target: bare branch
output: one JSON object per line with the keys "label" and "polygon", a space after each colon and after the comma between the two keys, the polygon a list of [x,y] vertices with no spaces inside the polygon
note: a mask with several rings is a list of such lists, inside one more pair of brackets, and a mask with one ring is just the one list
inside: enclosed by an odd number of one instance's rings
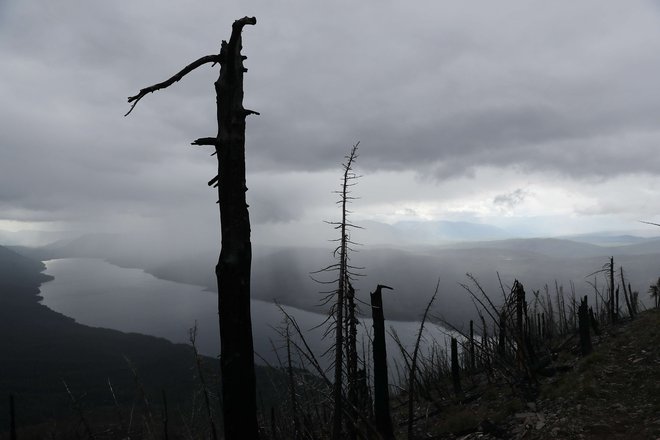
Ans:
{"label": "bare branch", "polygon": [[141,89],[137,95],[128,98],[128,103],[133,103],[129,111],[123,116],[127,116],[132,112],[136,105],[145,95],[168,87],[176,82],[180,81],[183,77],[192,71],[201,66],[208,63],[217,63],[221,61],[221,55],[207,55],[195,61],[184,68],[179,72],[167,80],[149,87]]}
{"label": "bare branch", "polygon": [[191,143],[191,145],[202,146],[214,146],[219,147],[220,145],[217,138],[215,137],[203,137],[205,138],[201,138],[197,139]]}

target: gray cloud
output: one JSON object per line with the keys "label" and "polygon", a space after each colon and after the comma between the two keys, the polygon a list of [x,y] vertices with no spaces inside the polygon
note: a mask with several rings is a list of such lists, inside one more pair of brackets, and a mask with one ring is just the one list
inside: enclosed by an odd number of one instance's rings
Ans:
{"label": "gray cloud", "polygon": [[514,208],[525,200],[527,193],[524,189],[520,188],[506,194],[501,194],[494,197],[493,202],[495,205],[499,205],[509,209],[513,209]]}
{"label": "gray cloud", "polygon": [[191,139],[214,134],[214,69],[204,68],[167,90],[146,97],[127,119],[125,98],[143,87],[163,80],[197,57],[217,51],[221,39],[228,37],[232,20],[243,15],[257,15],[258,25],[244,31],[244,53],[248,56],[245,105],[263,113],[248,120],[248,168],[256,185],[250,185],[255,222],[287,222],[301,217],[327,190],[317,180],[306,186],[300,178],[287,180],[291,172],[325,173],[336,169],[351,144],[362,140],[361,168],[367,172],[412,170],[439,181],[473,175],[477,167],[519,168],[525,172],[557,173],[568,179],[592,181],[629,174],[657,175],[660,159],[655,153],[659,140],[660,89],[656,85],[660,64],[660,15],[655,2],[604,3],[594,0],[574,3],[512,0],[502,3],[481,2],[480,6],[425,2],[412,5],[341,2],[321,5],[298,1],[279,4],[202,1],[193,7],[163,4],[154,0],[130,4],[96,1],[28,2],[9,0],[0,5],[0,123],[1,141],[0,206],[3,218],[30,220],[93,221],[128,216],[152,219],[186,217],[174,211],[211,205],[204,215],[215,216],[214,197],[204,183],[214,175],[214,159],[188,146]]}

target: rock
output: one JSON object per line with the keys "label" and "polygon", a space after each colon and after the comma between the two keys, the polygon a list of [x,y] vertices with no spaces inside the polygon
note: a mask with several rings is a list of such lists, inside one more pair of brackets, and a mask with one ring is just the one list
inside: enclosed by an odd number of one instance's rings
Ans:
{"label": "rock", "polygon": [[536,413],[530,412],[525,412],[523,413],[516,413],[515,416],[516,418],[525,419],[533,417],[537,414]]}
{"label": "rock", "polygon": [[612,405],[611,404],[610,408],[616,410],[620,411],[624,411],[627,409],[620,403],[616,403]]}

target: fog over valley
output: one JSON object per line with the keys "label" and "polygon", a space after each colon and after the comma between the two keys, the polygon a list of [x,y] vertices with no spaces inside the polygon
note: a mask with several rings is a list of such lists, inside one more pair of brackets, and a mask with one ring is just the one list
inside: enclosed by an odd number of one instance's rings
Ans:
{"label": "fog over valley", "polygon": [[[395,245],[356,246],[351,256],[351,264],[362,269],[355,271],[361,274],[354,282],[363,315],[370,316],[368,293],[378,284],[390,285],[395,290],[384,295],[386,317],[391,320],[418,321],[438,282],[439,292],[433,311],[436,318],[445,320],[458,328],[463,328],[469,320],[478,318],[470,295],[460,284],[474,286],[466,275],[471,273],[496,304],[502,299],[500,279],[508,293],[515,278],[519,280],[530,294],[534,291],[543,291],[547,285],[554,298],[556,282],[569,295],[573,285],[576,296],[593,295],[592,282],[606,291],[605,274],[595,274],[614,256],[617,272],[621,266],[633,289],[641,292],[640,299],[645,302],[647,287],[657,279],[660,257],[660,239],[608,234],[594,234],[568,238],[536,238],[451,242],[432,240],[438,244],[421,245],[414,236],[404,241],[410,226],[406,224],[398,236],[399,240]],[[101,258],[121,267],[141,269],[159,278],[201,287],[213,293],[217,288],[214,270],[218,251],[214,242],[181,244],[169,242],[165,236],[97,234],[62,240],[39,248],[14,248],[25,254],[44,260],[60,258]],[[321,304],[325,291],[335,288],[316,281],[334,281],[336,274],[315,272],[334,263],[332,254],[333,242],[321,241],[317,247],[254,246],[252,270],[252,298],[270,303],[276,303],[323,315],[328,309]],[[470,223],[462,223],[452,228],[469,228]],[[357,229],[354,236],[369,235]],[[435,225],[438,236],[443,229]],[[434,224],[421,226],[432,230]],[[333,231],[330,226],[322,224],[323,228]],[[397,229],[383,224],[382,228]],[[255,316],[257,323],[263,317]]]}

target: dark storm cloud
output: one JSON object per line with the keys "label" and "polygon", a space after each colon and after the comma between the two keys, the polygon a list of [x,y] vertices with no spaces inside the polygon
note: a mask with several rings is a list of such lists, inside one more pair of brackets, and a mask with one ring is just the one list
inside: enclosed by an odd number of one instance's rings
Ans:
{"label": "dark storm cloud", "polygon": [[[568,2],[512,1],[474,5],[428,2],[410,5],[342,2],[321,5],[294,1],[277,4],[253,2],[199,2],[193,7],[167,2],[31,1],[8,0],[0,9],[0,141],[0,206],[2,217],[29,220],[100,218],[117,215],[184,218],[178,210],[215,201],[205,184],[214,174],[214,157],[188,146],[194,138],[215,135],[213,83],[218,70],[204,67],[169,89],[146,97],[128,118],[121,117],[128,109],[125,99],[147,85],[162,81],[196,58],[217,51],[221,39],[228,38],[231,20],[244,15],[257,15],[258,25],[244,31],[244,53],[248,55],[245,106],[263,113],[248,120],[248,169],[262,191],[253,195],[256,222],[285,222],[299,217],[305,208],[292,208],[292,187],[286,185],[287,173],[335,170],[352,144],[361,140],[363,170],[411,170],[440,180],[472,174],[478,166],[519,167],[524,170],[559,173],[574,179],[604,179],[617,174],[656,173],[660,165],[655,149],[660,139],[656,116],[660,113],[660,88],[656,86],[660,65],[660,30],[657,7],[651,2]],[[312,203],[318,189],[302,185],[294,199]],[[278,184],[265,184],[271,176]]]}
{"label": "dark storm cloud", "polygon": [[[340,52],[324,53],[315,67],[293,64],[301,82],[281,91],[283,95],[264,111],[263,117],[255,121],[257,145],[270,145],[259,152],[258,165],[271,168],[286,167],[327,168],[344,148],[359,138],[368,157],[361,165],[367,169],[417,169],[442,179],[472,172],[474,166],[522,166],[525,170],[558,172],[573,178],[598,177],[641,172],[654,173],[659,164],[652,145],[660,139],[655,116],[660,113],[660,89],[654,86],[660,58],[650,47],[660,49],[657,10],[646,3],[634,3],[638,9],[623,12],[613,7],[594,19],[592,9],[562,5],[522,11],[529,16],[494,17],[493,22],[474,23],[467,14],[465,28],[445,30],[441,11],[435,11],[439,27],[432,29],[399,23],[397,34],[388,39],[383,29],[381,46],[388,49],[388,63],[379,57],[380,48],[363,44],[350,29],[345,32],[355,37],[355,48],[339,45]],[[380,61],[371,66],[360,62],[363,58]],[[449,34],[453,47],[441,44]],[[633,153],[622,159],[624,151]]]}

